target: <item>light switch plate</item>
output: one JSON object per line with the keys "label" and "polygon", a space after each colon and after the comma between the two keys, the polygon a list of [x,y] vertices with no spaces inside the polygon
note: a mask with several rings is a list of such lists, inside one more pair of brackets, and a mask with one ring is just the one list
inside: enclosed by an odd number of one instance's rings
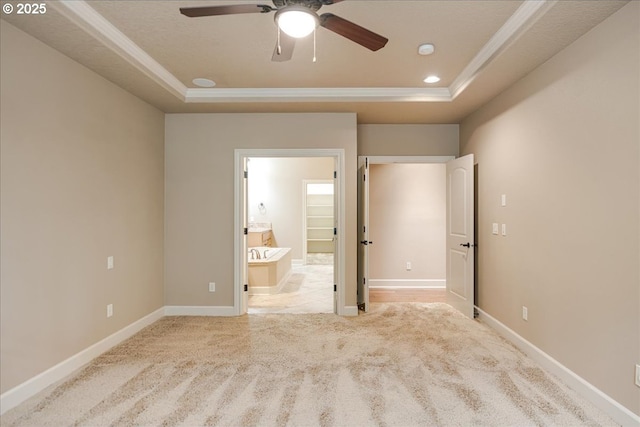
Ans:
{"label": "light switch plate", "polygon": [[406,262],[406,270],[409,271],[412,269],[412,265],[411,262]]}
{"label": "light switch plate", "polygon": [[215,282],[209,282],[208,286],[209,292],[215,292]]}
{"label": "light switch plate", "polygon": [[109,256],[107,259],[107,269],[109,270],[114,269],[114,258],[113,256]]}
{"label": "light switch plate", "polygon": [[635,369],[635,383],[639,388],[640,386],[640,364],[636,364]]}
{"label": "light switch plate", "polygon": [[494,235],[498,235],[499,233],[499,224],[497,223],[493,223],[492,226],[492,232]]}
{"label": "light switch plate", "polygon": [[506,224],[502,224],[502,236],[506,236],[507,234],[506,228]]}
{"label": "light switch plate", "polygon": [[501,197],[501,206],[504,207],[505,207],[507,202],[506,201],[506,194],[502,194]]}

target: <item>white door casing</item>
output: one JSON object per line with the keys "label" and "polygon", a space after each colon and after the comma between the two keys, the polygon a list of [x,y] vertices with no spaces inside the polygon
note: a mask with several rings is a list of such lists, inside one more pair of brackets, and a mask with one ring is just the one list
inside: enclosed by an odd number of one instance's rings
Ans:
{"label": "white door casing", "polygon": [[447,180],[446,225],[447,234],[446,239],[446,295],[447,303],[470,318],[474,318],[474,253],[475,249],[474,234],[474,154],[470,154],[447,162],[446,167]]}

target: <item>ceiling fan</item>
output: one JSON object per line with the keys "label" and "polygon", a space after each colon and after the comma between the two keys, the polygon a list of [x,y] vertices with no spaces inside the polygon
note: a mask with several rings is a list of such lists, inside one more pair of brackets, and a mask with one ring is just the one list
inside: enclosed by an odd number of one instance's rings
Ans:
{"label": "ceiling fan", "polygon": [[199,17],[238,14],[253,13],[268,13],[275,11],[274,19],[278,27],[278,40],[271,61],[282,62],[291,59],[297,38],[305,37],[315,30],[316,26],[321,26],[354,42],[373,51],[377,51],[386,45],[388,39],[367,29],[331,13],[325,13],[319,16],[316,12],[324,5],[331,5],[344,0],[272,0],[273,6],[262,4],[253,4],[189,7],[180,8],[180,12],[187,17]]}

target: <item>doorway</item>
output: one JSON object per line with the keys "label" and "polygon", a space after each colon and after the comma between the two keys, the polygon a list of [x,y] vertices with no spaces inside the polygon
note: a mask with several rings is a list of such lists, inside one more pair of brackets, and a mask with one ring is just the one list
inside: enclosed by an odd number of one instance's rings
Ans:
{"label": "doorway", "polygon": [[[238,314],[257,312],[328,312],[340,314],[344,307],[344,243],[341,238],[344,221],[344,185],[340,176],[344,174],[344,150],[334,149],[301,150],[297,149],[268,150],[235,150],[236,166],[235,189],[236,194],[235,221],[241,232],[236,231],[235,256],[235,284],[236,296],[234,304]],[[332,185],[331,201],[332,237],[330,241],[333,252],[329,263],[309,265],[303,236],[306,232],[303,202],[306,193],[302,191],[304,181],[319,179]],[[255,273],[272,259],[265,260],[265,251],[269,256],[279,252],[285,256],[283,271],[266,273],[276,277],[266,284],[256,281]],[[320,293],[324,299],[322,308],[314,309],[313,289],[315,285],[323,287]],[[260,243],[266,245],[255,247],[257,235]],[[270,309],[268,299],[274,300]]]}
{"label": "doorway", "polygon": [[363,157],[359,158],[359,230],[361,234],[358,261],[359,282],[358,297],[359,307],[365,311],[371,295],[371,301],[406,302],[445,301],[446,297],[446,184],[446,163],[454,158],[453,156],[431,157]]}

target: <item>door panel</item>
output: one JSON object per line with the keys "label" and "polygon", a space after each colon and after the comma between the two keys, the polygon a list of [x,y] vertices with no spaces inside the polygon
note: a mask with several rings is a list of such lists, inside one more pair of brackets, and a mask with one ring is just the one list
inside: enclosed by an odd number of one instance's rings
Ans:
{"label": "door panel", "polygon": [[[243,287],[241,306],[241,313],[246,313],[248,309],[248,241],[248,235],[243,233],[243,242],[242,273],[242,281]],[[248,158],[243,158],[243,177],[242,182],[243,188],[242,192],[243,196],[242,204],[243,202],[242,214],[243,228],[248,230]]]}
{"label": "door panel", "polygon": [[369,190],[368,167],[368,159],[365,157],[364,164],[359,167],[358,174],[358,236],[359,241],[358,248],[358,286],[357,290],[358,298],[358,307],[367,312],[369,307],[368,267],[368,259],[369,209]]}
{"label": "door panel", "polygon": [[337,172],[339,169],[339,162],[337,158],[334,161],[334,178],[333,183],[334,187],[333,192],[333,222],[334,226],[333,245],[333,258],[334,262],[333,266],[334,286],[334,303],[333,312],[338,315],[338,294],[337,290],[339,281],[339,277],[338,258],[342,256],[338,248],[339,248],[338,239],[343,237],[337,234],[337,230],[339,229],[339,222],[338,224],[340,202],[339,198],[340,190],[338,185]]}
{"label": "door panel", "polygon": [[447,267],[446,272],[447,302],[455,308],[470,318],[474,317],[474,255],[475,249],[474,230],[474,159],[472,154],[447,162],[447,169]]}

